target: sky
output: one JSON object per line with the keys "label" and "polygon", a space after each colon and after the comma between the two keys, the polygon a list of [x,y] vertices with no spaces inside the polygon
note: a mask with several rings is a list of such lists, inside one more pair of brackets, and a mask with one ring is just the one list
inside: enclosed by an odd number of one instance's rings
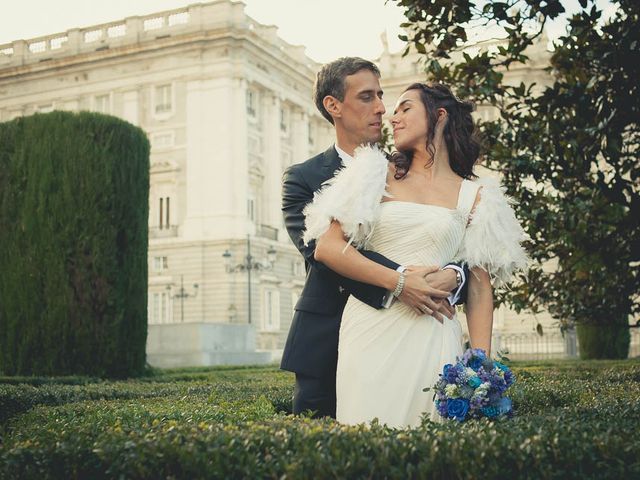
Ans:
{"label": "sky", "polygon": [[[281,38],[290,43],[307,47],[306,53],[314,60],[323,63],[342,56],[358,56],[374,60],[382,53],[381,33],[386,32],[390,51],[400,51],[404,44],[396,38],[402,31],[399,26],[403,21],[403,10],[394,3],[383,0],[244,0],[246,13],[260,23],[276,25]],[[172,0],[0,0],[0,45],[19,39],[27,39],[62,32],[72,28],[80,28],[122,19],[129,16],[150,14],[160,11],[184,7],[197,1]],[[548,35],[555,39],[563,33],[565,24],[561,19],[548,27]],[[564,4],[568,11],[575,11],[578,7],[578,0],[565,0]],[[610,5],[610,0],[598,0],[599,4]]]}

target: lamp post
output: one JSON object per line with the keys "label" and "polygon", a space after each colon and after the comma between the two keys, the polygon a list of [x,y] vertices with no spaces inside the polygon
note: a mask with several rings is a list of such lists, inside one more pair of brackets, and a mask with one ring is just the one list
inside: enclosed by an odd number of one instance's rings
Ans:
{"label": "lamp post", "polygon": [[252,270],[268,270],[272,269],[275,262],[277,253],[273,246],[270,247],[267,252],[267,262],[256,261],[251,254],[251,245],[250,236],[247,235],[246,245],[247,253],[243,263],[232,265],[232,253],[227,249],[222,255],[226,272],[231,273],[239,271],[247,271],[248,324],[252,324],[252,315],[251,274]]}
{"label": "lamp post", "polygon": [[[185,276],[181,275],[181,286],[177,293],[172,295],[172,298],[179,298],[181,303],[181,323],[184,323],[184,299],[191,297],[195,298],[197,295],[199,286],[197,283],[193,283],[194,293],[187,293],[184,287],[184,277]],[[167,285],[166,289],[170,291],[172,286]]]}

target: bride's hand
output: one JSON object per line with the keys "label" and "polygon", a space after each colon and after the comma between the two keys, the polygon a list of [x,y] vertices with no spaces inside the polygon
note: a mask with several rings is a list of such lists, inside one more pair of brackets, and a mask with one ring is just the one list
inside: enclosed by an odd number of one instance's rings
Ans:
{"label": "bride's hand", "polygon": [[440,267],[434,266],[427,267],[409,266],[405,271],[405,285],[401,294],[398,299],[410,307],[417,315],[431,315],[439,321],[443,321],[443,314],[450,313],[442,306],[449,303],[445,300],[449,296],[449,292],[431,287],[424,277],[429,274],[438,271]]}

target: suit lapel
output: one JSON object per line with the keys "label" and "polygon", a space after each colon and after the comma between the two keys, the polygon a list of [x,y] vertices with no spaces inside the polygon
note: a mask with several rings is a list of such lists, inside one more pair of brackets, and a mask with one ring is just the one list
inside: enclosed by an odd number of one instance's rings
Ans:
{"label": "suit lapel", "polygon": [[323,153],[324,158],[323,171],[323,176],[326,177],[324,181],[334,176],[336,170],[342,166],[342,162],[334,146],[333,145]]}

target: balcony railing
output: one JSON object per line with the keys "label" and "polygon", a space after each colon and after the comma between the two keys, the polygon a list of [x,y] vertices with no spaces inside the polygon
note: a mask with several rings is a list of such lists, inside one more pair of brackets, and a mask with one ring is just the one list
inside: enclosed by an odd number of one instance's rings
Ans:
{"label": "balcony railing", "polygon": [[[505,350],[509,352],[508,357],[512,360],[538,360],[578,358],[580,347],[575,330],[568,330],[563,335],[559,332],[545,333],[542,337],[535,333],[507,334],[494,332],[492,340],[492,351]],[[640,356],[640,329],[630,328],[631,338],[629,353],[629,358]]]}
{"label": "balcony railing", "polygon": [[157,40],[177,35],[190,34],[220,28],[237,28],[258,36],[272,44],[274,50],[283,51],[295,60],[305,65],[309,65],[313,62],[304,54],[304,47],[289,44],[277,36],[276,27],[269,25],[263,25],[244,14],[244,3],[227,0],[193,4],[182,8],[154,13],[149,15],[128,17],[122,20],[80,28],[74,28],[67,31],[25,40],[16,40],[10,43],[0,44],[0,69],[40,62],[51,59],[97,51],[108,51],[113,48],[147,43],[157,49]]}

